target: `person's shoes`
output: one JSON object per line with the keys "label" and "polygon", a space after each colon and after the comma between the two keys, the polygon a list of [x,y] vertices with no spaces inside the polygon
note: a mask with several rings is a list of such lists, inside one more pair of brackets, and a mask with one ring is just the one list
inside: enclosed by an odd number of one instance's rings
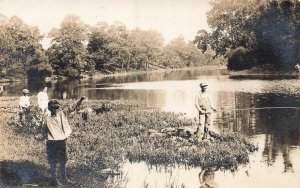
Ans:
{"label": "person's shoes", "polygon": [[62,185],[56,178],[55,179],[51,179],[50,184],[50,186],[54,187],[58,187]]}
{"label": "person's shoes", "polygon": [[67,178],[63,179],[61,182],[64,184],[71,185],[75,185],[75,183]]}

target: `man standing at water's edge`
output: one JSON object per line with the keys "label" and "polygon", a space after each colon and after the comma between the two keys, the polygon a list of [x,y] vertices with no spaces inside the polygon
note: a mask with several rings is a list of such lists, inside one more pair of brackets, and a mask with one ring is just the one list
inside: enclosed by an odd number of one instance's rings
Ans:
{"label": "man standing at water's edge", "polygon": [[[208,85],[204,83],[200,83],[199,87],[200,85],[201,90],[196,96],[195,101],[195,105],[199,113],[199,122],[196,133],[198,140],[201,140],[203,136],[204,140],[205,139],[208,133],[208,130],[211,124],[211,113],[217,110],[212,106],[212,103],[206,91]],[[204,119],[204,126],[203,128],[202,122]]]}

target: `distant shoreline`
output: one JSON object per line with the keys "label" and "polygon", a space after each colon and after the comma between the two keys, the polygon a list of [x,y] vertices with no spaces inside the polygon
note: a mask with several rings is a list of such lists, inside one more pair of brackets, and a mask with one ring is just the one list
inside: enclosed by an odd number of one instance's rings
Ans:
{"label": "distant shoreline", "polygon": [[300,76],[298,72],[294,71],[281,71],[263,70],[253,70],[249,69],[251,70],[233,71],[229,71],[229,78],[236,79],[296,79]]}
{"label": "distant shoreline", "polygon": [[[123,71],[109,74],[105,74],[100,72],[95,72],[95,74],[91,76],[90,76],[87,74],[83,73],[81,78],[78,78],[78,80],[95,79],[99,79],[109,77],[118,77],[132,75],[140,74],[153,73],[158,72],[156,73],[169,72],[181,70],[185,70],[202,69],[226,69],[228,68],[224,65],[211,65],[213,66],[208,66],[190,67],[178,68],[170,69],[172,68],[164,69],[142,70]],[[6,83],[17,82],[24,80],[26,81],[27,79],[3,78],[4,79],[0,79],[0,84]],[[58,80],[65,80],[69,79],[65,77],[53,78],[56,77],[57,77],[57,75],[53,75],[53,77],[48,77],[46,79],[47,81],[45,82],[54,82]]]}
{"label": "distant shoreline", "polygon": [[15,78],[10,79],[6,78],[2,78],[4,79],[0,79],[0,84],[3,83],[7,83],[16,82],[20,82],[21,80],[22,79],[18,80],[20,79],[13,79]]}
{"label": "distant shoreline", "polygon": [[119,72],[111,74],[105,74],[98,72],[96,72],[94,76],[83,75],[83,78],[79,79],[99,79],[107,77],[117,77],[131,75],[139,74],[152,73],[156,73],[156,72],[160,73],[165,72],[169,72],[181,70],[188,70],[203,69],[207,69],[205,68],[212,69],[226,69],[228,68],[224,65],[215,65],[211,66],[207,66],[191,67],[178,68],[170,69],[164,69],[146,70],[138,70],[122,72]]}

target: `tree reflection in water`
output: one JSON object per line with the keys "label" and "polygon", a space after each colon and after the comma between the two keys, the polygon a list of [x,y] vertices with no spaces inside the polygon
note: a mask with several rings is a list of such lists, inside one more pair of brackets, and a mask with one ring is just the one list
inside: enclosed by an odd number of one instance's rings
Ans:
{"label": "tree reflection in water", "polygon": [[[238,92],[234,93],[220,93],[222,97],[219,97],[219,105],[223,105],[224,107],[223,111],[217,114],[217,118],[215,120],[215,124],[218,125],[218,128],[224,131],[229,131],[238,132],[250,137],[259,134],[265,134],[265,143],[263,153],[263,160],[269,165],[273,165],[277,157],[282,156],[284,165],[283,172],[294,172],[292,162],[290,159],[290,153],[293,147],[299,145],[299,135],[300,131],[299,114],[300,109],[298,109],[300,99],[297,95],[274,93],[251,93]],[[266,107],[297,107],[293,109],[285,108],[263,108]]]}

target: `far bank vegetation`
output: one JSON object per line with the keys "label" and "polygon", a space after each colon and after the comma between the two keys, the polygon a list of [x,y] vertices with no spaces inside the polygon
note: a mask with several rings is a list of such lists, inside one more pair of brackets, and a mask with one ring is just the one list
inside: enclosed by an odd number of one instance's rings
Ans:
{"label": "far bank vegetation", "polygon": [[[122,22],[115,22],[111,24],[104,22],[100,22],[93,26],[86,25],[78,16],[67,16],[61,23],[60,28],[54,28],[49,32],[47,36],[43,36],[37,27],[30,26],[16,16],[8,18],[3,15],[0,18],[0,78],[22,78],[27,77],[29,81],[38,79],[42,80],[47,77],[54,75],[58,77],[62,76],[70,78],[77,78],[85,74],[93,75],[96,71],[105,74],[111,74],[119,72],[160,69],[167,69],[204,66],[224,63],[224,59],[213,59],[214,53],[212,50],[204,53],[191,41],[187,43],[181,35],[166,44],[161,34],[152,30],[142,30],[138,28],[130,30]],[[51,40],[49,47],[46,49],[41,42],[47,38]]]}
{"label": "far bank vegetation", "polygon": [[300,40],[299,36],[300,30],[300,2],[295,0],[247,0],[243,1],[231,0],[210,0],[211,9],[207,14],[207,20],[211,31],[202,30],[198,31],[195,41],[199,49],[205,52],[209,47],[215,51],[215,56],[225,56],[228,61],[227,66],[229,70],[234,70],[238,71],[248,69],[253,69],[258,73],[268,71],[282,71],[287,72],[295,70],[295,65],[299,64],[300,46]]}

